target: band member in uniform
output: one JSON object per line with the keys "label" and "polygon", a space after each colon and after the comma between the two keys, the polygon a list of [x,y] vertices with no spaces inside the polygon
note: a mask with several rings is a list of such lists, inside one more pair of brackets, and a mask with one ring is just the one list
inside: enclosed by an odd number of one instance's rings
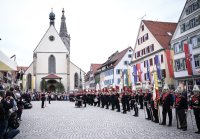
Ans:
{"label": "band member in uniform", "polygon": [[116,112],[120,112],[120,99],[119,101],[120,97],[120,96],[118,92],[116,90],[115,98],[115,102],[117,110]]}
{"label": "band member in uniform", "polygon": [[145,90],[146,92],[144,96],[144,104],[147,114],[147,118],[145,119],[150,120],[152,119],[150,107],[150,103],[152,95],[152,93],[151,95],[149,88],[150,90],[150,86],[148,84],[145,86]]}
{"label": "band member in uniform", "polygon": [[49,104],[52,104],[50,103],[51,99],[51,92],[49,92],[48,95]]}
{"label": "band member in uniform", "polygon": [[85,90],[82,98],[83,100],[84,107],[86,107],[87,103],[87,91]]}
{"label": "band member in uniform", "polygon": [[198,86],[196,85],[194,85],[193,90],[192,90],[194,94],[192,97],[191,104],[191,106],[193,110],[194,114],[197,127],[198,131],[197,131],[194,133],[200,134],[200,91]]}
{"label": "band member in uniform", "polygon": [[[157,99],[156,96],[153,95],[157,92],[154,92],[154,93],[151,98],[150,104],[151,106],[151,111],[153,112],[151,112],[153,115],[152,121],[156,123],[159,123],[158,112],[158,106],[159,108],[158,104],[158,100],[155,99]],[[155,87],[154,90],[155,91]]]}
{"label": "band member in uniform", "polygon": [[115,93],[115,89],[113,88],[112,87],[112,91],[110,97],[110,98],[112,109],[110,110],[114,110],[115,108],[116,102],[115,98],[115,94],[113,93]]}
{"label": "band member in uniform", "polygon": [[168,114],[169,119],[169,123],[168,126],[172,126],[172,113],[173,103],[174,103],[172,94],[171,94],[168,86],[166,86],[163,90],[161,98],[162,106],[163,110],[162,108],[162,121],[161,125],[166,125],[166,115]]}
{"label": "band member in uniform", "polygon": [[138,93],[139,98],[138,96],[139,99],[140,109],[143,109],[143,103],[144,95],[142,91],[142,89],[140,89],[137,91]]}
{"label": "band member in uniform", "polygon": [[139,117],[138,116],[138,110],[137,101],[136,101],[138,97],[137,93],[136,95],[136,90],[133,86],[131,97],[131,109],[134,109],[135,114],[133,116]]}
{"label": "band member in uniform", "polygon": [[176,91],[175,100],[176,115],[177,119],[177,128],[179,129],[183,129],[181,130],[186,131],[187,129],[187,117],[186,115],[188,107],[187,99],[185,97],[182,93],[183,92],[181,88],[182,87],[178,87]]}

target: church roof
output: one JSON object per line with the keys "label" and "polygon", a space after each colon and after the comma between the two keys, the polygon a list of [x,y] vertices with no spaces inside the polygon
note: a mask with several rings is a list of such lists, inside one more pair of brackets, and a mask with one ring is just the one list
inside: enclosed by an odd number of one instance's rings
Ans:
{"label": "church roof", "polygon": [[41,79],[62,79],[62,77],[60,77],[54,74],[50,74],[46,76]]}

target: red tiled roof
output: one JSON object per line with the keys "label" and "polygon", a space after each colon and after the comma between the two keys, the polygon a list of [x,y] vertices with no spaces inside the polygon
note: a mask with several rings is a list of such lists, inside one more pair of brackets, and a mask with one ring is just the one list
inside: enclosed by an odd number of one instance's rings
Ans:
{"label": "red tiled roof", "polygon": [[17,66],[17,71],[20,71],[22,69],[24,71],[25,71],[29,68],[25,66]]}
{"label": "red tiled roof", "polygon": [[113,64],[113,66],[116,66],[121,60],[126,53],[131,47],[129,47],[123,50],[124,51],[118,52],[118,51],[111,55],[106,62],[102,64],[103,65],[99,67],[99,69],[103,67],[104,66],[111,64]]}
{"label": "red tiled roof", "polygon": [[[178,23],[166,22],[161,22],[155,21],[143,20],[143,22],[149,30],[160,44],[164,49],[171,49],[169,48],[170,44],[170,41],[176,28],[177,24]],[[172,34],[170,36],[168,33],[168,32]]]}
{"label": "red tiled roof", "polygon": [[46,76],[41,79],[62,79],[62,77],[57,76],[54,74],[50,74]]}
{"label": "red tiled roof", "polygon": [[95,74],[96,73],[98,68],[101,67],[102,64],[91,64],[92,69],[92,73]]}

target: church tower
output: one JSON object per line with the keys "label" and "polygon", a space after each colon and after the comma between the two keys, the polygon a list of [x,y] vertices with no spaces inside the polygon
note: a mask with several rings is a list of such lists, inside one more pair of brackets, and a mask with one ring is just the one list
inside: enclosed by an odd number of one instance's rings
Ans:
{"label": "church tower", "polygon": [[67,61],[67,92],[68,92],[70,91],[70,35],[68,34],[65,20],[66,19],[64,14],[65,12],[63,7],[61,20],[60,31],[59,36],[60,36],[67,49],[69,52],[69,53],[66,57]]}

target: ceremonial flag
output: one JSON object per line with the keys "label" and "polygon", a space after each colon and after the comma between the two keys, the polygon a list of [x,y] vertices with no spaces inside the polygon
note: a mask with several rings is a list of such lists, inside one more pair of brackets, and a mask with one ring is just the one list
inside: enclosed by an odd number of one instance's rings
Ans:
{"label": "ceremonial flag", "polygon": [[137,63],[136,65],[139,79],[140,82],[142,82],[142,71],[141,70],[140,63]]}
{"label": "ceremonial flag", "polygon": [[191,60],[191,55],[189,51],[188,44],[185,43],[184,45],[184,49],[186,61],[186,65],[188,73],[188,75],[192,75],[192,71]]}
{"label": "ceremonial flag", "polygon": [[133,71],[134,81],[135,86],[137,82],[137,68],[135,64],[133,67]]}
{"label": "ceremonial flag", "polygon": [[173,63],[174,57],[174,51],[172,50],[166,50],[165,53],[166,51],[166,56],[167,62],[169,73],[169,77],[172,78],[174,77],[174,69],[173,71],[174,67],[174,63],[173,65],[174,61]]}
{"label": "ceremonial flag", "polygon": [[131,79],[130,68],[127,67],[127,71],[128,75],[127,73],[128,77],[128,86],[131,86]]}
{"label": "ceremonial flag", "polygon": [[153,96],[153,100],[159,99],[160,97],[159,92],[158,88],[159,90],[158,83],[158,79],[157,72],[155,72],[153,73],[154,79],[154,83]]}
{"label": "ceremonial flag", "polygon": [[150,69],[149,65],[148,60],[146,60],[147,72],[147,79],[151,82]]}
{"label": "ceremonial flag", "polygon": [[158,55],[154,55],[156,56],[154,57],[157,71],[157,74],[158,80],[161,80],[161,71],[160,67],[159,56]]}

